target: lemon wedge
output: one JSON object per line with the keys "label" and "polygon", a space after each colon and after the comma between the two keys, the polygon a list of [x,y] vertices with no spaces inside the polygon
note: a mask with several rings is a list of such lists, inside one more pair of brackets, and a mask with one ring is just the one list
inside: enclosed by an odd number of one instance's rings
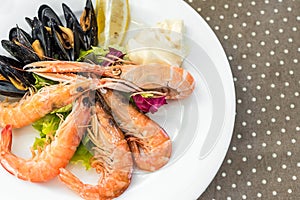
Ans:
{"label": "lemon wedge", "polygon": [[96,0],[96,8],[98,28],[98,32],[99,44],[105,47],[109,45],[120,45],[122,42],[126,33],[130,19],[130,15],[129,6],[128,0]]}

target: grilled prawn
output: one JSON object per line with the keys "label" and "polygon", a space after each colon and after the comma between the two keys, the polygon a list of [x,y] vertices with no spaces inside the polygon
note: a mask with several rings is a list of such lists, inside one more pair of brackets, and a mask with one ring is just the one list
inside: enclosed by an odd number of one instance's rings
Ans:
{"label": "grilled prawn", "polygon": [[128,64],[105,67],[97,65],[81,62],[55,61],[46,61],[42,62],[37,62],[29,64],[24,67],[27,71],[47,75],[47,78],[51,78],[51,73],[60,73],[83,72],[91,72],[102,76],[114,78],[119,79],[130,82],[134,84],[140,88],[144,90],[157,90],[161,92],[165,93],[167,99],[180,99],[184,98],[188,96],[193,92],[195,85],[194,79],[190,73],[182,68],[174,66],[158,64],[138,65],[128,65]]}
{"label": "grilled prawn", "polygon": [[106,113],[98,101],[95,106],[96,114],[92,118],[92,128],[88,130],[88,137],[91,141],[91,146],[88,146],[94,156],[92,160],[92,165],[97,171],[101,175],[97,185],[83,184],[77,177],[67,170],[61,167],[59,176],[60,180],[73,190],[79,194],[82,198],[94,200],[101,199],[109,199],[117,197],[125,191],[129,185],[131,180],[131,175],[133,168],[133,163],[130,150],[122,132],[115,124],[111,116]]}
{"label": "grilled prawn", "polygon": [[18,157],[11,152],[12,138],[12,125],[7,125],[2,131],[0,146],[0,163],[7,171],[21,179],[33,182],[44,182],[56,177],[59,173],[59,169],[64,167],[68,164],[81,140],[82,136],[85,131],[90,120],[91,104],[89,97],[87,95],[83,95],[77,100],[73,106],[72,111],[58,129],[52,142],[46,146],[43,151],[35,155],[28,160]]}
{"label": "grilled prawn", "polygon": [[124,132],[130,148],[132,152],[135,163],[137,167],[143,170],[149,171],[153,171],[157,170],[167,164],[170,158],[172,150],[172,145],[171,140],[167,133],[159,125],[144,114],[135,109],[126,99],[126,98],[116,91],[108,90],[101,94],[105,102],[110,108],[114,118],[121,129]]}

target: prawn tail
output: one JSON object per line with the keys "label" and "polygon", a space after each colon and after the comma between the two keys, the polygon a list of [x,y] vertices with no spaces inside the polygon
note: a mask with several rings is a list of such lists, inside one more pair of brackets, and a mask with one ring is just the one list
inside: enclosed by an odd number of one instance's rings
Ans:
{"label": "prawn tail", "polygon": [[62,181],[65,185],[78,194],[84,199],[91,200],[104,199],[100,197],[99,193],[96,188],[90,185],[85,184],[79,180],[76,176],[69,171],[63,168],[60,168],[60,173],[58,177],[59,177],[60,181]]}
{"label": "prawn tail", "polygon": [[12,141],[12,126],[10,125],[6,125],[5,128],[3,128],[1,135],[0,147],[1,153],[2,155],[3,153],[1,152],[9,152],[11,151]]}

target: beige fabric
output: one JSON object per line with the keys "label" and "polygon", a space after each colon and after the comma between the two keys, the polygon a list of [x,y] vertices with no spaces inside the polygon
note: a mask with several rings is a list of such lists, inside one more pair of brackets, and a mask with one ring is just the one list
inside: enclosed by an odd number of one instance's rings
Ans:
{"label": "beige fabric", "polygon": [[227,54],[234,76],[237,100],[237,113],[235,127],[231,144],[226,157],[218,173],[208,188],[198,199],[205,200],[214,199],[218,200],[255,199],[300,199],[300,65],[300,0],[186,0],[207,22],[217,35]]}

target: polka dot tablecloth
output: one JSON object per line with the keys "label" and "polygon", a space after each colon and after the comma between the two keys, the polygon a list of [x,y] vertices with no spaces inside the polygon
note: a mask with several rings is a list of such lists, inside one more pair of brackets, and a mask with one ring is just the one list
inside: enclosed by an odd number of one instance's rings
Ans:
{"label": "polka dot tablecloth", "polygon": [[221,199],[229,200],[244,199],[300,199],[300,29],[300,0],[186,0],[207,22],[217,35],[226,52],[233,73],[236,92],[237,113],[233,137],[226,158],[214,179],[205,192],[200,196],[198,200]]}

